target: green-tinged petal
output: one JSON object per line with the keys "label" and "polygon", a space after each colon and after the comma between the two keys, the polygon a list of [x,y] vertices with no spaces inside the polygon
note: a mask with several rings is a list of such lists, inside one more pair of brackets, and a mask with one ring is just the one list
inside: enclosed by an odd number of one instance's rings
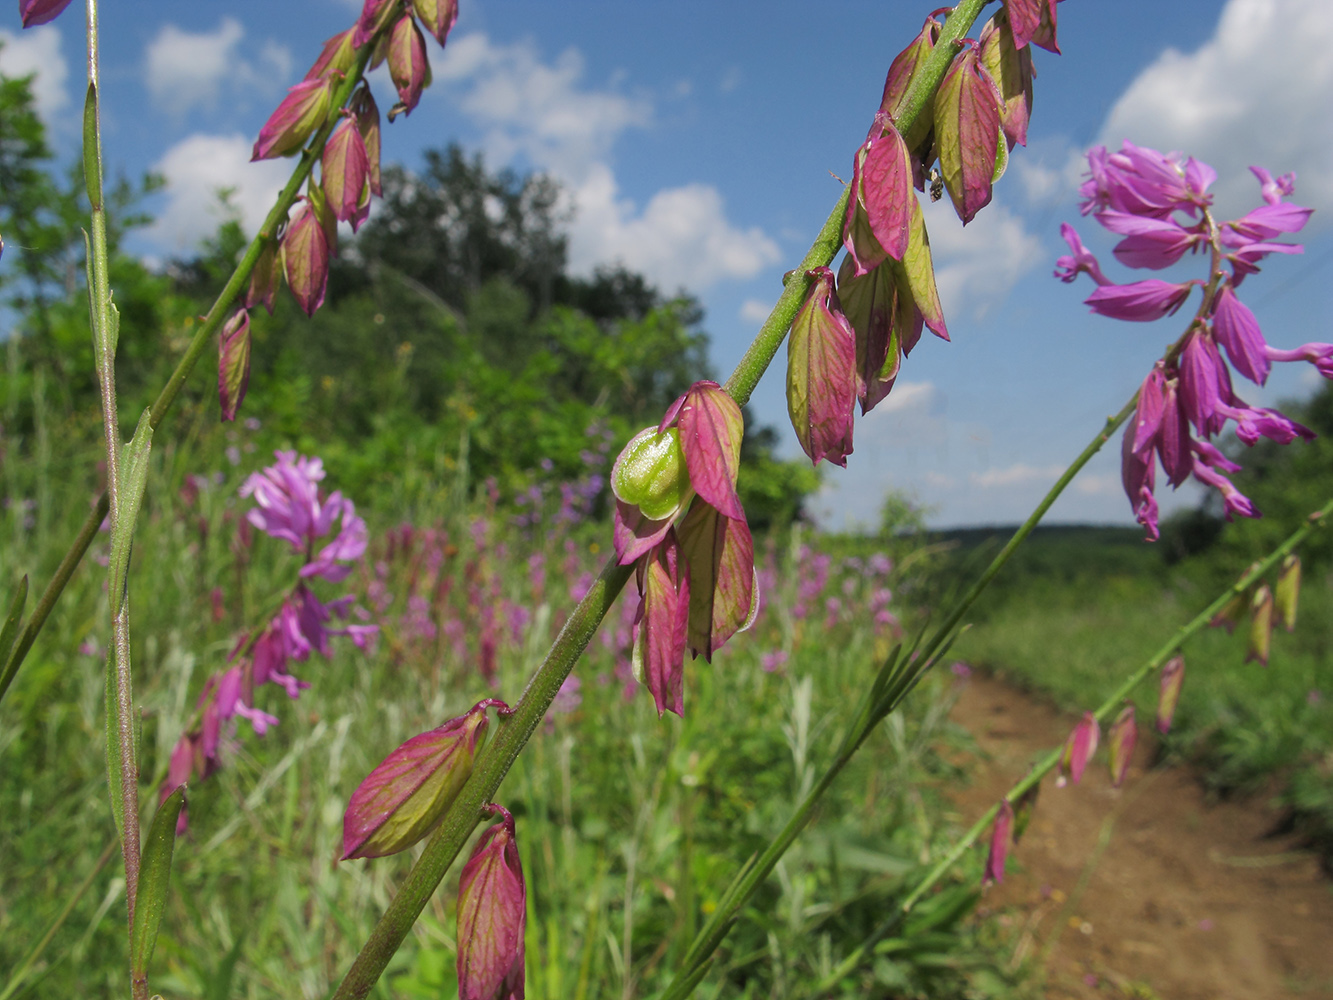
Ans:
{"label": "green-tinged petal", "polygon": [[690,579],[689,621],[687,635],[689,646],[696,656],[702,654],[707,659],[749,621],[755,597],[753,541],[746,521],[727,517],[700,499],[695,500],[680,526],[679,535]]}

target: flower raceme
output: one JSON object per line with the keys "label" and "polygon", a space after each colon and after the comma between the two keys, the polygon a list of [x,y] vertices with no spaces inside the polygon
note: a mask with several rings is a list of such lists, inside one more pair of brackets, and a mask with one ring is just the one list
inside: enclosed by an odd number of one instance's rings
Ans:
{"label": "flower raceme", "polygon": [[738,404],[714,382],[700,380],[670,406],[660,424],[638,433],[624,448],[612,468],[611,485],[616,501],[614,545],[620,565],[636,564],[640,601],[634,627],[633,656],[636,670],[653,695],[659,712],[683,713],[682,673],[685,648],[710,660],[713,652],[752,621],[758,598],[753,542],[736,488],[744,421]]}
{"label": "flower raceme", "polygon": [[1210,441],[1232,424],[1239,441],[1251,446],[1262,437],[1283,445],[1314,433],[1275,410],[1249,406],[1233,389],[1231,370],[1259,386],[1265,384],[1274,362],[1307,361],[1324,377],[1333,378],[1333,344],[1309,343],[1287,351],[1269,346],[1253,311],[1240,300],[1237,289],[1270,253],[1302,253],[1302,246],[1276,241],[1284,234],[1301,230],[1311,211],[1283,200],[1294,191],[1294,175],[1273,176],[1261,167],[1250,168],[1259,181],[1264,204],[1238,219],[1219,223],[1212,218],[1209,188],[1218,176],[1210,166],[1197,160],[1126,143],[1116,153],[1099,146],[1088,153],[1088,177],[1081,187],[1082,211],[1122,238],[1113,248],[1115,258],[1130,268],[1160,270],[1180,262],[1187,253],[1210,252],[1209,279],[1174,282],[1153,278],[1118,285],[1107,276],[1071,225],[1060,227],[1071,253],[1057,259],[1055,275],[1067,283],[1086,273],[1098,286],[1084,302],[1096,313],[1123,321],[1150,322],[1176,312],[1198,286],[1204,289],[1204,299],[1184,335],[1151,370],[1140,388],[1134,421],[1126,431],[1122,447],[1122,481],[1135,515],[1151,540],[1158,537],[1155,475],[1159,463],[1173,489],[1192,477],[1220,492],[1227,517],[1261,515],[1226,476],[1240,469]]}

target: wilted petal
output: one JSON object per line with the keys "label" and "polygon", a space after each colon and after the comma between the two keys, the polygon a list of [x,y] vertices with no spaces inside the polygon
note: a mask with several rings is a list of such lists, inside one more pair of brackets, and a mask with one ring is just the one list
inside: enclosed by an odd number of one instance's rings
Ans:
{"label": "wilted petal", "polygon": [[1274,590],[1274,611],[1289,633],[1294,631],[1297,618],[1297,609],[1301,579],[1301,561],[1298,555],[1290,554],[1284,560]]}
{"label": "wilted petal", "polygon": [[1087,711],[1067,739],[1060,763],[1061,772],[1057,784],[1064,785],[1067,775],[1078,785],[1088,762],[1096,751],[1100,736],[1099,725],[1093,713]]}
{"label": "wilted petal", "polygon": [[446,44],[447,36],[458,18],[458,7],[457,0],[412,0],[412,6],[422,23],[442,47]]}
{"label": "wilted petal", "polygon": [[489,810],[500,813],[503,821],[484,831],[460,876],[457,921],[459,1000],[521,1000],[524,996],[524,937],[526,917],[526,889],[512,816],[500,807],[490,805]]}
{"label": "wilted petal", "polygon": [[308,199],[289,224],[282,241],[282,255],[287,283],[304,312],[310,317],[322,305],[326,291],[330,256],[330,247],[325,229]]}
{"label": "wilted petal", "polygon": [[1002,13],[992,18],[983,29],[979,42],[981,62],[999,90],[1002,102],[1001,111],[1001,125],[1009,145],[1025,145],[1033,100],[1033,70],[1031,50],[1027,45],[1020,49],[1017,45],[1008,17]]}
{"label": "wilted petal", "polygon": [[1006,862],[1012,839],[1012,832],[1014,820],[1014,809],[1006,798],[1002,801],[993,826],[988,855],[982,884],[1000,883],[1003,879]]}
{"label": "wilted petal", "polygon": [[1012,25],[1016,44],[1020,49],[1034,43],[1059,55],[1060,51],[1056,42],[1056,0],[1004,0],[1004,8]]}
{"label": "wilted petal", "polygon": [[855,336],[847,319],[842,313],[833,286],[833,274],[827,267],[807,273],[816,279],[803,306],[793,321],[788,346],[787,401],[792,424],[804,450],[815,465],[824,458],[845,468],[846,456],[852,452],[853,414],[857,393]]}
{"label": "wilted petal", "polygon": [[637,506],[617,499],[613,528],[613,544],[619,565],[630,565],[663,540],[673,523],[674,515],[660,519],[648,519]]}
{"label": "wilted petal", "polygon": [[675,531],[668,530],[661,544],[655,547],[640,567],[641,604],[633,642],[633,664],[636,675],[652,693],[659,715],[668,710],[683,717],[683,667],[686,648],[690,598],[689,576]]}
{"label": "wilted petal", "polygon": [[1120,787],[1124,782],[1131,760],[1137,736],[1134,705],[1126,704],[1108,731],[1108,748],[1110,772],[1114,787]]}
{"label": "wilted petal", "polygon": [[1145,322],[1153,321],[1176,312],[1188,297],[1192,287],[1200,282],[1193,280],[1175,284],[1156,279],[1148,279],[1123,285],[1107,284],[1096,289],[1084,302],[1096,313],[1120,320]]}
{"label": "wilted petal", "polygon": [[1156,727],[1160,734],[1165,734],[1169,731],[1177,706],[1184,677],[1185,665],[1183,655],[1177,654],[1162,667],[1160,681],[1159,697],[1156,720]]}
{"label": "wilted petal", "polygon": [[470,775],[475,757],[484,741],[487,724],[485,701],[461,716],[406,741],[381,762],[353,792],[344,817],[343,859],[385,856],[405,849],[423,838],[441,817]]}
{"label": "wilted petal", "polygon": [[391,77],[405,111],[409,112],[416,107],[423,89],[430,83],[431,73],[424,38],[411,15],[404,15],[394,26],[389,38],[388,61]]}
{"label": "wilted petal", "polygon": [[744,424],[740,407],[718,384],[710,381],[700,381],[693,385],[677,410],[675,418],[691,486],[700,497],[729,518],[744,520],[744,514],[736,489]]}
{"label": "wilted petal", "polygon": [[1000,118],[1002,100],[999,90],[980,61],[974,45],[958,56],[950,67],[936,94],[934,109],[935,130],[941,172],[957,213],[965,225],[990,201],[1001,139]]}
{"label": "wilted petal", "polygon": [[688,566],[690,585],[688,643],[695,656],[702,654],[711,661],[712,653],[752,620],[757,601],[752,538],[746,521],[727,517],[705,502],[697,498],[679,527],[680,546]]}
{"label": "wilted petal", "polygon": [[219,336],[219,364],[218,387],[223,421],[233,421],[246,394],[250,373],[251,338],[248,312],[243,308],[237,310],[225,323]]}
{"label": "wilted petal", "polygon": [[1251,622],[1246,660],[1258,662],[1263,666],[1267,666],[1270,652],[1274,604],[1272,592],[1267,583],[1262,583],[1253,594],[1251,601]]}
{"label": "wilted petal", "polygon": [[307,139],[325,122],[330,109],[333,81],[327,78],[305,80],[294,85],[261,130],[253,150],[252,161],[289,155],[299,152]]}

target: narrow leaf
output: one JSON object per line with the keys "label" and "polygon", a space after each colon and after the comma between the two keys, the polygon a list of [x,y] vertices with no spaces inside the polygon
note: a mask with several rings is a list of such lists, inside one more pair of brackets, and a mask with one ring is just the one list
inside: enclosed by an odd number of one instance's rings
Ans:
{"label": "narrow leaf", "polygon": [[125,829],[122,778],[122,764],[115,664],[116,656],[114,646],[107,654],[104,689],[106,709],[105,722],[106,750],[106,764],[111,808],[120,841],[124,843]]}
{"label": "narrow leaf", "polygon": [[131,966],[133,979],[141,981],[146,978],[148,964],[152,956],[168,893],[170,872],[178,818],[185,801],[185,786],[178,786],[163,802],[156,812],[143,847],[138,883],[137,900],[131,936]]}
{"label": "narrow leaf", "polygon": [[125,598],[126,581],[134,527],[146,484],[153,431],[149,422],[150,410],[146,409],[141,416],[133,438],[123,451],[120,488],[118,492],[118,510],[113,520],[110,563],[110,590],[113,618],[118,612]]}
{"label": "narrow leaf", "polygon": [[96,85],[90,81],[86,92],[83,122],[83,161],[86,189],[91,207],[94,212],[102,211],[102,182],[101,178],[98,133],[98,97]]}

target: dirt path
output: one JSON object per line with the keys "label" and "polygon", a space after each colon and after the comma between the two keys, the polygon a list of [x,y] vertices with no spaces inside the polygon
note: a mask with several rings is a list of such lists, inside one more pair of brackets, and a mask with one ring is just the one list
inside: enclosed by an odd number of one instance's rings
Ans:
{"label": "dirt path", "polygon": [[[1282,998],[1333,998],[1333,883],[1321,875],[1314,857],[1289,838],[1269,836],[1279,817],[1263,800],[1211,803],[1185,769],[1144,770],[1153,750],[1142,737],[1123,790],[1112,788],[1101,756],[1090,766],[1081,785],[1057,789],[1052,778],[1045,780],[1032,824],[1010,858],[1008,877],[988,892],[982,906],[1014,930],[1018,957],[1040,956],[1047,949],[1047,998],[1135,997],[1171,1000],[1275,1000]],[[989,759],[977,763],[972,784],[956,796],[963,817],[977,816],[1024,773],[1036,754],[1062,742],[1075,720],[992,679],[974,675],[962,692],[951,717],[970,731]]]}

